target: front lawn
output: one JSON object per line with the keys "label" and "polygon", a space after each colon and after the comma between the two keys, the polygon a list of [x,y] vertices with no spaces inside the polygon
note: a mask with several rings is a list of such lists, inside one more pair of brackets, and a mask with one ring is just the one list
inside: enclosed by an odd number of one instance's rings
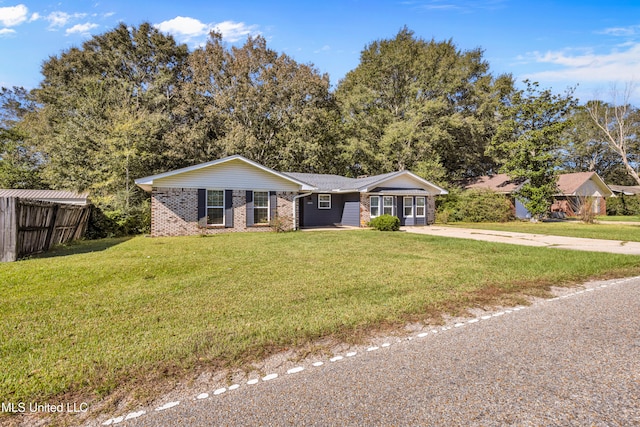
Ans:
{"label": "front lawn", "polygon": [[449,223],[448,226],[457,227],[482,229],[489,230],[517,232],[587,238],[628,241],[640,242],[640,225],[618,224],[587,224],[577,221],[539,222],[534,223],[527,221],[513,221],[504,223]]}
{"label": "front lawn", "polygon": [[300,345],[326,335],[347,340],[361,332],[408,321],[427,321],[444,312],[456,312],[471,306],[522,302],[522,294],[539,294],[550,285],[576,283],[590,278],[640,274],[638,257],[526,247],[409,234],[364,231],[302,233],[238,233],[208,237],[148,238],[86,242],[59,249],[49,256],[0,265],[0,367],[0,402],[40,402],[63,396],[90,399],[103,397],[120,387],[143,387],[161,378],[181,376],[197,367],[237,366],[283,348]]}
{"label": "front lawn", "polygon": [[638,216],[624,216],[620,215],[618,216],[610,215],[608,216],[597,216],[596,219],[597,221],[616,222],[640,222],[640,217]]}

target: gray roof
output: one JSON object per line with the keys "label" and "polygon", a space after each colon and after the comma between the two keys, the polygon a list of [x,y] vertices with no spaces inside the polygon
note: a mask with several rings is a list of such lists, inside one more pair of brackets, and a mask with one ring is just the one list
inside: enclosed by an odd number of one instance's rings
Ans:
{"label": "gray roof", "polygon": [[293,178],[311,185],[317,188],[317,191],[335,191],[356,190],[399,173],[395,172],[361,178],[350,178],[337,175],[325,174],[301,173],[291,172],[284,173]]}
{"label": "gray roof", "polygon": [[88,194],[86,193],[79,194],[71,191],[49,190],[17,189],[0,189],[0,197],[15,197],[25,199],[62,203],[79,204],[87,204]]}
{"label": "gray roof", "polygon": [[634,186],[612,185],[608,185],[609,188],[615,193],[621,193],[625,195],[633,195],[640,194],[640,186]]}

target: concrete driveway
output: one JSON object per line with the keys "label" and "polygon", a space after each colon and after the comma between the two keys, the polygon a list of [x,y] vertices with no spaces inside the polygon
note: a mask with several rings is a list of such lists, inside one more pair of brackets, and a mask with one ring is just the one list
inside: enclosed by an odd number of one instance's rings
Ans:
{"label": "concrete driveway", "polygon": [[640,242],[627,242],[616,240],[606,240],[571,237],[555,236],[538,234],[463,228],[436,226],[428,226],[424,227],[402,227],[401,230],[413,233],[437,236],[469,239],[520,245],[531,246],[541,246],[562,249],[602,252],[619,254],[640,255]]}

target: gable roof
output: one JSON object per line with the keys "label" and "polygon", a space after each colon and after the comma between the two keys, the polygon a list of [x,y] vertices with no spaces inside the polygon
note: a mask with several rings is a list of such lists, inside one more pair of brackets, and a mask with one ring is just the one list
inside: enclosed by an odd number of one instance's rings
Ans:
{"label": "gable roof", "polygon": [[469,184],[464,187],[467,189],[487,189],[504,194],[509,194],[518,191],[525,181],[517,181],[511,180],[507,174],[495,174],[497,175],[492,175],[477,177]]}
{"label": "gable roof", "polygon": [[437,194],[448,194],[447,191],[412,173],[413,172],[406,171],[399,171],[359,178],[351,178],[338,175],[288,172],[286,174],[316,187],[315,191],[328,192],[367,192],[395,178],[403,176],[408,176],[417,181],[417,184],[433,188]]}
{"label": "gable roof", "polygon": [[141,178],[135,180],[135,183],[144,190],[150,192],[153,186],[154,181],[160,179],[174,176],[194,171],[225,163],[234,160],[238,160],[246,163],[254,167],[300,186],[302,190],[307,191],[315,189],[313,186],[287,175],[269,168],[239,155],[233,155],[224,158],[179,169],[159,174]]}
{"label": "gable roof", "polygon": [[[576,173],[567,173],[558,175],[557,181],[558,195],[576,195],[576,192],[586,183],[591,180],[597,186],[601,189],[604,196],[609,198],[613,193],[596,172],[578,172]],[[489,189],[499,193],[510,194],[519,190],[526,181],[519,182],[511,180],[507,174],[499,174],[495,175],[477,177],[472,183],[465,186],[465,189]]]}
{"label": "gable roof", "polygon": [[25,189],[0,189],[0,197],[16,197],[18,198],[52,202],[84,205],[88,203],[88,193],[78,193],[70,191],[58,190],[47,190]]}
{"label": "gable roof", "polygon": [[273,170],[239,155],[234,155],[220,159],[147,177],[140,178],[135,180],[135,184],[146,191],[151,191],[154,186],[154,181],[162,180],[166,178],[179,179],[174,177],[186,174],[232,161],[240,161],[273,175],[286,180],[298,186],[300,191],[329,192],[333,193],[354,192],[366,192],[394,179],[401,177],[409,177],[411,183],[415,182],[416,187],[429,187],[430,193],[443,194],[448,194],[447,191],[408,171],[400,171],[360,178],[351,178],[333,174],[323,174],[288,172],[284,173]]}
{"label": "gable roof", "polygon": [[604,182],[596,172],[578,172],[576,173],[572,173],[562,174],[558,176],[557,186],[561,195],[576,195],[576,192],[587,182],[591,180],[603,191],[603,195],[608,197],[614,194],[611,190]]}
{"label": "gable roof", "polygon": [[357,189],[355,182],[357,179],[340,176],[341,175],[327,174],[301,173],[295,172],[286,172],[285,174],[293,178],[304,182],[314,187],[318,191],[325,191],[329,192],[334,191],[340,191],[346,189]]}

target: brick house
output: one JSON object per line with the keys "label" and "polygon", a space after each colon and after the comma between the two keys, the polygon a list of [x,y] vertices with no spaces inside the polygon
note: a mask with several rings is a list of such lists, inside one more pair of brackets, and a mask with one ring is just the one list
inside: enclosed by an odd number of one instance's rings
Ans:
{"label": "brick house", "polygon": [[[576,173],[567,173],[558,175],[557,182],[557,192],[554,196],[551,212],[558,212],[568,216],[574,216],[579,213],[584,199],[588,197],[593,199],[592,209],[596,215],[606,215],[606,198],[611,197],[613,193],[596,172],[578,172]],[[521,181],[517,182],[512,180],[505,173],[488,176],[483,176],[476,178],[472,182],[465,186],[465,189],[488,189],[506,195],[511,201],[514,208],[515,217],[523,219],[532,217],[531,215],[520,201],[515,198],[515,194],[525,182]]]}
{"label": "brick house", "polygon": [[429,225],[435,221],[435,195],[448,194],[445,190],[408,171],[401,171],[361,178],[349,178],[336,175],[279,172],[237,155],[135,180],[137,186],[151,193],[151,236],[168,236],[253,231],[271,231],[276,221],[280,228],[287,230],[309,227],[338,225],[363,226],[373,217],[383,214],[391,214],[399,217],[402,225]]}

